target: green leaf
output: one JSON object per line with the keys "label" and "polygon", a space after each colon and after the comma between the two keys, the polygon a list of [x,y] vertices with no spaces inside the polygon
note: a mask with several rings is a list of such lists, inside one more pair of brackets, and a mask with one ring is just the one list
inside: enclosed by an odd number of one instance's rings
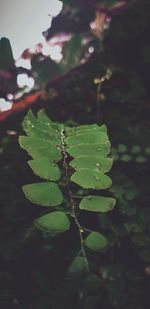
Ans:
{"label": "green leaf", "polygon": [[29,129],[28,124],[30,123],[34,123],[35,121],[35,117],[32,111],[33,110],[29,110],[27,114],[24,118],[22,122],[22,126],[24,131],[28,134],[29,134]]}
{"label": "green leaf", "polygon": [[132,160],[132,157],[129,155],[125,154],[121,156],[120,159],[120,160],[124,162],[128,162]]}
{"label": "green leaf", "polygon": [[67,152],[73,157],[88,156],[86,157],[92,156],[94,158],[98,158],[105,157],[110,151],[110,142],[107,142],[103,144],[92,144],[94,145],[89,144],[83,145],[73,146],[66,149]]}
{"label": "green leaf", "polygon": [[82,187],[87,189],[90,188],[97,190],[100,189],[106,189],[110,187],[112,183],[111,178],[104,174],[100,172],[91,170],[92,169],[81,169],[77,171],[71,176],[71,180],[76,183]]}
{"label": "green leaf", "polygon": [[123,144],[119,144],[117,148],[118,152],[121,153],[125,153],[127,150],[127,146]]}
{"label": "green leaf", "polygon": [[32,121],[27,120],[24,122],[24,126],[28,136],[31,137],[35,137],[49,140],[56,144],[56,145],[60,145],[61,143],[60,135],[60,131],[58,129],[54,128],[47,123],[45,122],[39,121],[35,119],[35,120],[31,122]]}
{"label": "green leaf", "polygon": [[71,166],[75,169],[87,168],[92,169],[96,171],[100,171],[104,173],[109,171],[111,169],[113,162],[113,160],[108,158],[100,158],[86,157],[82,156],[84,157],[79,157],[71,161],[69,164]]}
{"label": "green leaf", "polygon": [[62,155],[60,149],[54,144],[48,140],[32,137],[20,136],[19,139],[19,143],[21,147],[27,151],[29,155],[30,155],[34,158],[47,157],[52,161],[55,160],[57,161],[61,159],[62,157]]}
{"label": "green leaf", "polygon": [[142,156],[136,156],[138,157],[134,160],[137,162],[140,163],[145,163],[146,162],[146,158]]}
{"label": "green leaf", "polygon": [[150,155],[150,147],[145,147],[145,149],[144,150],[147,155]]}
{"label": "green leaf", "polygon": [[46,207],[52,206],[56,206],[62,204],[63,200],[63,196],[57,184],[56,184],[52,182],[40,182],[42,183],[38,183],[28,184],[23,186],[23,191],[27,199],[29,199],[32,203],[43,206],[48,206]]}
{"label": "green leaf", "polygon": [[75,257],[73,261],[68,270],[67,274],[67,278],[74,278],[79,277],[87,273],[87,265],[84,258],[79,256]]}
{"label": "green leaf", "polygon": [[106,132],[107,134],[107,129],[105,125],[99,126],[96,124],[92,124],[90,125],[83,125],[77,126],[72,128],[68,127],[65,129],[68,135],[71,136],[69,135],[74,135],[83,133],[87,133],[91,132],[91,133],[95,132],[93,133],[98,132]]}
{"label": "green leaf", "polygon": [[59,167],[54,163],[53,163],[47,158],[40,158],[42,159],[37,159],[28,161],[28,163],[31,168],[36,175],[44,179],[49,180],[57,181],[60,177],[61,175]]}
{"label": "green leaf", "polygon": [[100,212],[104,213],[109,211],[113,209],[115,205],[115,199],[107,197],[99,196],[87,196],[82,199],[79,205],[79,208],[85,210],[89,211]]}
{"label": "green leaf", "polygon": [[49,140],[57,145],[59,145],[61,144],[60,133],[60,124],[54,123],[52,123],[45,113],[42,111],[41,110],[38,114],[38,118],[35,118],[35,117],[30,109],[27,115],[24,119],[22,124],[25,131],[29,137],[35,137]]}
{"label": "green leaf", "polygon": [[105,251],[108,246],[108,242],[105,236],[104,237],[101,233],[97,232],[92,232],[86,237],[85,241],[85,245],[90,249],[97,252],[101,252]]}
{"label": "green leaf", "polygon": [[64,212],[59,211],[55,211],[47,214],[40,217],[35,220],[34,221],[35,226],[39,228],[40,230],[45,231],[51,232],[51,233],[56,235],[56,234],[64,232],[70,229],[70,224],[69,220],[67,216]]}
{"label": "green leaf", "polygon": [[44,110],[39,110],[37,114],[37,119],[40,121],[45,123],[50,126],[53,124],[52,122],[47,115]]}
{"label": "green leaf", "polygon": [[141,152],[141,147],[138,145],[134,145],[133,147],[132,145],[131,152],[133,154],[137,154]]}
{"label": "green leaf", "polygon": [[100,132],[95,132],[91,131],[93,132],[83,133],[82,133],[70,136],[65,139],[65,143],[69,146],[84,144],[92,144],[90,145],[96,144],[100,144],[104,143],[108,141],[108,137],[106,133],[104,132],[98,131]]}
{"label": "green leaf", "polygon": [[31,109],[30,109],[27,114],[25,118],[29,121],[32,122],[33,122],[37,119],[36,118],[33,113]]}

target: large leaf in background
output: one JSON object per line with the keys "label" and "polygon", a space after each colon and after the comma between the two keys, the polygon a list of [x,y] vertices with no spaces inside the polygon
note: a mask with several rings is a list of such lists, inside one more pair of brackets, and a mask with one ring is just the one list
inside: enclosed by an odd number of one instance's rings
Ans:
{"label": "large leaf in background", "polygon": [[108,242],[105,236],[104,237],[101,233],[97,232],[92,232],[86,237],[85,241],[85,245],[90,249],[97,252],[101,252],[105,251],[108,245]]}
{"label": "large leaf in background", "polygon": [[63,69],[67,70],[79,64],[81,59],[82,45],[83,38],[83,34],[76,34],[78,35],[73,35],[69,42],[64,43],[62,53],[63,51],[63,58],[62,65]]}
{"label": "large leaf in background", "polygon": [[60,205],[63,201],[63,197],[58,185],[52,182],[43,182],[39,183],[29,184],[23,186],[22,188],[25,195],[27,199],[29,199],[32,203],[43,206],[47,206],[47,207],[51,206],[55,206]]}
{"label": "large leaf in background", "polygon": [[84,210],[91,211],[100,212],[104,213],[109,211],[113,209],[115,205],[115,199],[107,197],[99,196],[87,196],[82,199],[79,205],[79,208]]}
{"label": "large leaf in background", "polygon": [[15,64],[13,56],[12,49],[10,43],[10,41],[6,38],[1,38],[0,43],[0,70],[6,71],[10,71],[15,70]]}
{"label": "large leaf in background", "polygon": [[55,164],[56,163],[51,162],[49,158],[39,158],[41,159],[37,159],[28,161],[28,163],[35,174],[36,175],[44,179],[49,180],[57,181],[60,177],[61,175],[59,167]]}
{"label": "large leaf in background", "polygon": [[50,232],[54,235],[67,231],[70,227],[70,223],[68,218],[66,214],[63,212],[59,211],[55,211],[47,214],[40,217],[35,220],[34,219],[34,224],[40,229],[44,231],[46,231]]}
{"label": "large leaf in background", "polygon": [[31,63],[33,72],[36,73],[37,77],[37,81],[41,84],[44,84],[51,80],[55,78],[62,73],[62,71],[60,67],[57,63],[50,59],[50,57],[45,57],[42,55],[38,55],[40,54],[33,56]]}

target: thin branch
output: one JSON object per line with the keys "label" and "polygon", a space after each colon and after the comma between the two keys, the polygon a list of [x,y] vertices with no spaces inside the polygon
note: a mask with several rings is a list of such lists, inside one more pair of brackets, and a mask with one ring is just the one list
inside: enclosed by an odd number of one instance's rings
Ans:
{"label": "thin branch", "polygon": [[80,239],[81,251],[83,257],[85,262],[86,268],[87,266],[87,270],[89,273],[89,265],[86,254],[84,247],[84,242],[83,235],[84,229],[80,224],[76,215],[76,211],[74,202],[71,190],[69,184],[68,169],[67,160],[68,156],[65,150],[65,131],[63,128],[61,131],[61,142],[63,157],[63,165],[65,172],[65,178],[66,186],[68,190],[69,202],[70,202],[71,210],[71,215],[74,219],[76,225],[78,229]]}

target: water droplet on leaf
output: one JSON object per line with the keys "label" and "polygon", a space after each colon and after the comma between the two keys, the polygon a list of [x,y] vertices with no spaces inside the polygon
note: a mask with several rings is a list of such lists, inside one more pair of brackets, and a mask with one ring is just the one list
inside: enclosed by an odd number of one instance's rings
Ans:
{"label": "water droplet on leaf", "polygon": [[89,194],[89,196],[87,196],[87,199],[90,200],[92,198]]}
{"label": "water droplet on leaf", "polygon": [[94,179],[98,181],[100,181],[99,177],[98,176],[94,176]]}

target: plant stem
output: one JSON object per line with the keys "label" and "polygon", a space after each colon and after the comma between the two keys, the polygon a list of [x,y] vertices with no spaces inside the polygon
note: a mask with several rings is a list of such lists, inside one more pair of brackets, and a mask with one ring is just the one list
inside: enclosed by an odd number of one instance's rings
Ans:
{"label": "plant stem", "polygon": [[61,131],[61,144],[63,156],[63,165],[65,172],[65,178],[66,186],[68,190],[69,202],[70,202],[71,210],[71,215],[74,219],[76,225],[78,229],[80,239],[81,251],[83,257],[85,262],[86,268],[87,266],[87,272],[89,272],[89,265],[86,254],[84,246],[84,242],[83,235],[84,229],[80,224],[76,215],[75,206],[71,190],[69,184],[68,167],[67,162],[67,158],[68,156],[65,150],[65,131],[63,128]]}

